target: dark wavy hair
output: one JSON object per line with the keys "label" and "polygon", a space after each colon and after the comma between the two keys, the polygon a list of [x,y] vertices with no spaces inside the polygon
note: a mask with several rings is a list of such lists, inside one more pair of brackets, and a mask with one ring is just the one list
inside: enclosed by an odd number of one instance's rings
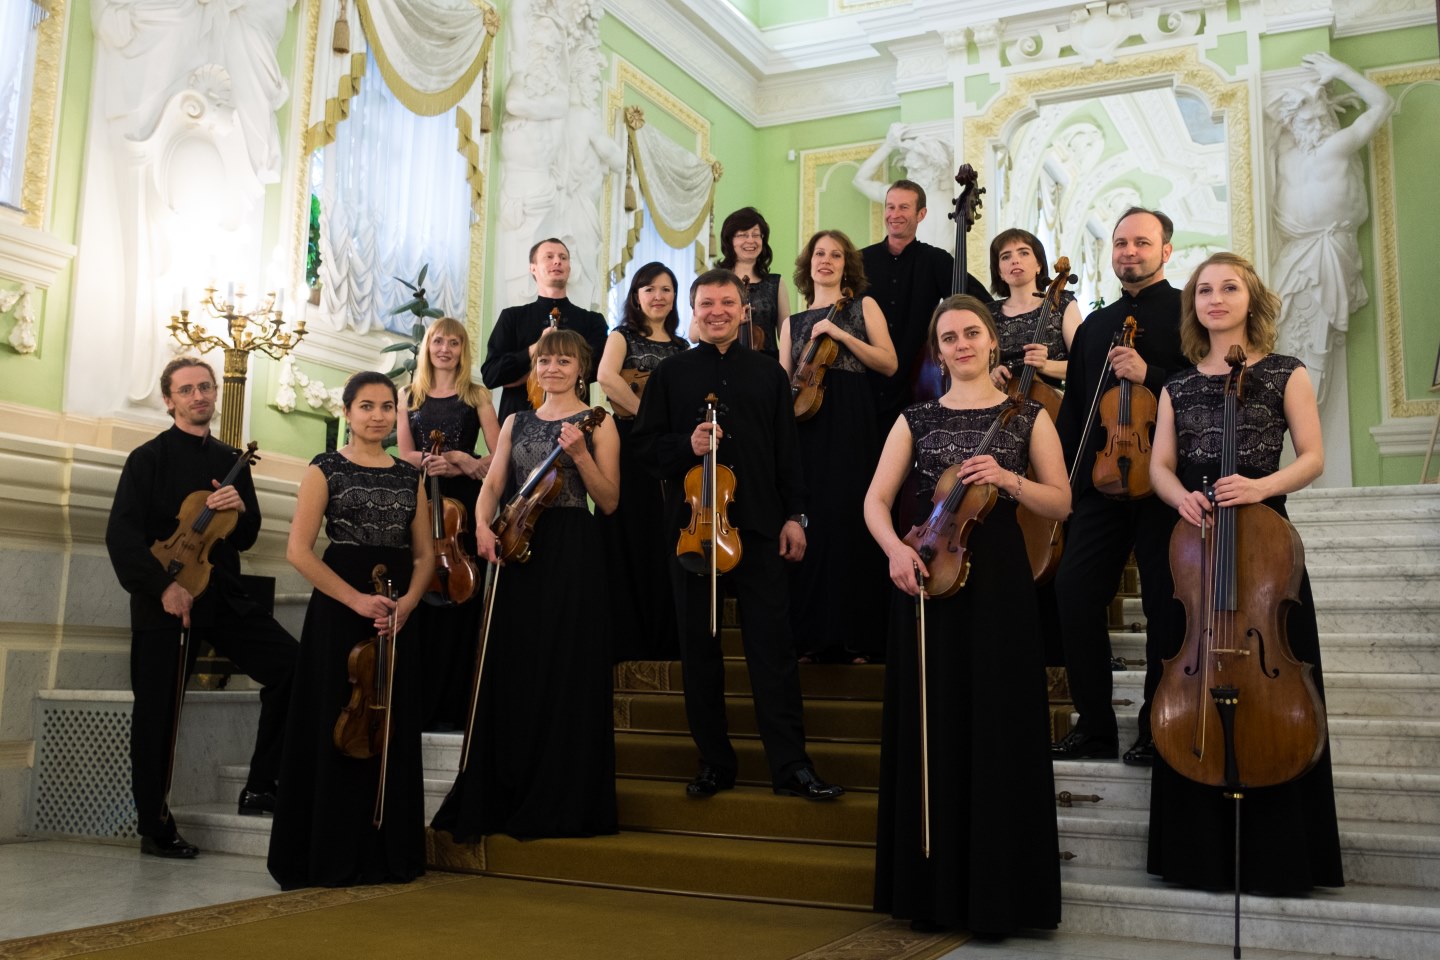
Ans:
{"label": "dark wavy hair", "polygon": [[677,332],[680,318],[676,306],[678,302],[678,281],[675,274],[663,262],[655,261],[642,266],[635,272],[624,303],[620,326],[634,331],[642,335],[648,335],[648,322],[638,300],[639,290],[650,284],[663,273],[669,277],[675,297],[669,312],[664,321],[665,331],[673,337]]}
{"label": "dark wavy hair", "polygon": [[761,231],[762,245],[760,253],[757,257],[755,268],[757,279],[767,275],[773,258],[773,252],[769,244],[770,228],[764,217],[756,208],[748,206],[739,209],[728,215],[723,222],[721,230],[721,246],[722,256],[715,261],[715,266],[733,270],[737,262],[733,241],[737,233],[758,226]]}
{"label": "dark wavy hair", "polygon": [[863,295],[868,286],[861,254],[845,233],[838,230],[820,230],[812,236],[796,259],[793,282],[807,303],[814,301],[814,286],[810,271],[810,263],[819,240],[827,237],[836,241],[841,247],[844,254],[844,267],[841,280],[841,289],[849,288],[856,299]]}
{"label": "dark wavy hair", "polygon": [[1040,267],[1035,281],[1041,291],[1045,291],[1051,281],[1046,251],[1038,237],[1026,230],[1019,228],[1011,228],[1001,232],[995,237],[990,246],[989,258],[991,289],[1001,300],[1009,297],[1010,293],[1009,285],[1001,278],[999,262],[1001,253],[1005,247],[1017,243],[1027,246],[1031,251]]}

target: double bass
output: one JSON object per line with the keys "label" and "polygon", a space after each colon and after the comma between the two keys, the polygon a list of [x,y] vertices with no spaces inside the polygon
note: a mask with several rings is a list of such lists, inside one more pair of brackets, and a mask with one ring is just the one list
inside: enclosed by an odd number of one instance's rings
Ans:
{"label": "double bass", "polygon": [[[171,535],[152,544],[151,553],[165,568],[168,575],[197,599],[207,589],[212,568],[209,555],[213,545],[234,530],[239,514],[233,509],[214,511],[205,504],[213,490],[199,490],[188,494],[182,502],[177,517],[177,526]],[[221,488],[234,485],[242,469],[258,461],[258,442],[252,441],[239,454],[233,466],[220,483]]]}
{"label": "double bass", "polygon": [[[1115,499],[1140,499],[1154,494],[1149,477],[1149,464],[1158,406],[1157,398],[1148,388],[1122,378],[1099,398],[1098,412],[1100,423],[1106,434],[1104,444],[1096,455],[1092,471],[1092,483],[1098,492]],[[1119,345],[1133,349],[1139,325],[1131,315],[1123,324]]]}
{"label": "double bass", "polygon": [[[555,462],[564,452],[558,440],[551,453],[535,468],[501,511],[491,528],[497,538],[496,553],[499,563],[526,562],[530,559],[530,544],[535,524],[544,510],[558,498],[564,483]],[[592,433],[606,417],[606,411],[596,405],[576,425],[582,432]]]}
{"label": "double bass", "polygon": [[[532,369],[527,377],[526,386],[527,398],[532,409],[537,409],[544,403],[545,395],[532,364]],[[562,317],[558,307],[550,309],[547,330],[556,330]]]}
{"label": "double bass", "polygon": [[688,471],[683,484],[686,500],[691,509],[691,519],[678,537],[676,549],[677,559],[681,567],[688,572],[708,577],[710,588],[710,628],[712,637],[718,633],[718,576],[731,570],[741,560],[742,548],[739,533],[729,524],[728,509],[735,496],[736,480],[733,471],[727,466],[718,462],[715,432],[717,396],[711,392],[705,399],[706,410],[705,421],[713,426],[709,434],[709,447],[701,463]]}
{"label": "double bass", "polygon": [[383,821],[389,748],[393,726],[393,715],[390,709],[393,695],[396,635],[398,624],[395,588],[385,565],[376,565],[371,572],[374,592],[392,601],[387,630],[354,645],[347,659],[351,696],[335,722],[332,733],[333,745],[345,756],[359,760],[380,757],[379,774],[372,824],[377,830]]}
{"label": "double bass", "polygon": [[[810,339],[791,378],[792,399],[796,421],[805,421],[815,416],[823,404],[826,386],[825,377],[830,367],[839,357],[839,345],[832,337],[823,334]],[[853,292],[845,287],[836,302],[832,304],[824,319],[833,323],[853,303]]]}
{"label": "double bass", "polygon": [[[950,291],[951,295],[968,293],[968,258],[967,239],[968,233],[978,219],[985,187],[978,187],[978,175],[972,166],[967,163],[958,168],[955,180],[961,187],[961,192],[953,202],[953,210],[947,215],[955,224],[955,250]],[[918,402],[936,399],[944,394],[948,386],[948,375],[941,364],[929,358],[926,352],[922,351],[912,376],[914,399]]]}
{"label": "double bass", "polygon": [[[474,596],[479,576],[478,566],[459,541],[459,534],[467,527],[467,512],[459,500],[441,496],[439,476],[427,476],[436,567],[425,600],[442,605],[463,604]],[[437,429],[430,432],[431,454],[438,457],[443,455],[445,440],[444,432]]]}

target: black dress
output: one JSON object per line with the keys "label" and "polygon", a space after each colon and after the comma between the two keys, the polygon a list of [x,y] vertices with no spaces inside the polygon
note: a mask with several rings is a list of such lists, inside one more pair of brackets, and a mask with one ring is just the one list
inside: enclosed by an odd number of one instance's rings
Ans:
{"label": "black dress", "polygon": [[[878,658],[884,653],[885,560],[865,526],[862,503],[878,460],[880,447],[874,403],[865,365],[843,345],[826,375],[824,399],[816,415],[797,424],[801,460],[808,492],[806,550],[801,562],[791,566],[790,619],[796,650],[817,660],[847,661],[858,654]],[[791,370],[798,369],[814,325],[827,316],[828,307],[799,312],[790,317]],[[861,298],[833,321],[844,331],[868,343]]]}
{"label": "black dress", "polygon": [[[457,842],[474,842],[482,836],[503,833],[519,839],[615,833],[617,825],[611,669],[607,617],[595,615],[605,584],[596,582],[600,549],[594,519],[587,509],[585,487],[568,455],[558,460],[564,487],[556,502],[539,516],[533,532],[530,561],[501,566],[483,677],[468,761],[431,824],[452,834]],[[578,422],[586,411],[555,421],[541,420],[533,410],[516,412],[511,429],[510,486],[515,489],[555,448],[563,421]]]}
{"label": "black dress", "polygon": [[[894,589],[886,678],[878,818],[875,908],[903,919],[916,919],[986,934],[1006,935],[1023,928],[1054,928],[1060,920],[1060,881],[1055,797],[1046,712],[1046,679],[1037,629],[1033,584],[1012,500],[1004,495],[969,539],[973,560],[966,586],[949,599],[926,601],[929,744],[932,842],[929,860],[922,853],[920,721],[915,599]],[[903,415],[916,442],[913,466],[927,510],[938,477],[945,469],[968,458],[1003,407],[952,411],[932,401],[908,408]],[[1004,468],[1023,474],[1028,464],[1029,436],[1040,405],[1028,400],[994,440],[990,452]]]}
{"label": "black dress", "polygon": [[[422,730],[456,730],[466,721],[483,603],[481,597],[487,562],[476,556],[473,513],[482,483],[463,474],[439,478],[440,496],[456,499],[465,510],[465,524],[458,540],[465,551],[477,562],[477,585],[475,593],[464,605],[440,606],[438,594],[427,594],[425,601],[410,616],[424,640],[422,662]],[[408,413],[410,432],[417,450],[429,451],[431,431],[439,429],[445,434],[444,449],[474,454],[481,432],[480,413],[457,395],[449,397],[428,397],[419,408]]]}
{"label": "black dress", "polygon": [[[397,637],[393,678],[392,721],[383,823],[377,831],[372,822],[380,765],[379,757],[359,761],[342,755],[331,741],[336,720],[352,695],[347,663],[353,645],[374,636],[373,623],[317,589],[312,592],[302,634],[269,849],[268,870],[283,889],[409,881],[425,872],[424,805],[419,716],[420,696],[419,646],[424,640],[410,622]],[[398,593],[407,591],[412,566],[411,525],[417,506],[418,470],[403,461],[382,469],[357,465],[336,451],[312,459],[327,479],[326,533],[330,541],[322,560],[356,589],[371,593],[372,568],[384,563]]]}
{"label": "black dress", "polygon": [[[596,515],[606,568],[609,576],[613,660],[671,660],[679,657],[674,601],[669,580],[668,557],[675,550],[674,540],[664,521],[664,496],[661,482],[638,460],[630,435],[635,419],[616,415],[616,425],[620,440],[621,486],[618,508],[610,515]],[[626,356],[621,368],[652,373],[662,360],[689,349],[689,343],[674,336],[667,342],[653,340],[623,325],[618,330],[626,340]]]}
{"label": "black dress", "polygon": [[[1297,894],[1319,886],[1344,886],[1328,741],[1316,766],[1293,782],[1273,787],[1246,790],[1242,803],[1241,890],[1271,894]],[[1224,799],[1221,788],[1202,785],[1179,776],[1157,755],[1152,774],[1148,872],[1185,886],[1215,890],[1234,889],[1234,801]],[[1219,479],[1225,375],[1207,375],[1192,367],[1172,377],[1166,385],[1174,408],[1177,439],[1178,476],[1188,490],[1199,490],[1202,478]],[[1285,433],[1284,394],[1290,375],[1304,364],[1292,357],[1272,353],[1252,365],[1246,376],[1237,437],[1238,474],[1252,478],[1268,476],[1279,468]],[[1287,619],[1288,642],[1296,659],[1312,664],[1315,684],[1324,698],[1318,631],[1309,574],[1302,577],[1299,604],[1291,606]],[[1284,496],[1264,502],[1284,515]],[[1171,644],[1172,653],[1182,644],[1183,632]]]}
{"label": "black dress", "polygon": [[747,284],[747,293],[751,322],[756,330],[762,331],[764,338],[761,352],[778,360],[778,337],[779,287],[782,278],[779,274],[769,273],[763,279]]}
{"label": "black dress", "polygon": [[[1068,289],[1061,294],[1060,308],[1054,313],[1037,340],[1036,326],[1040,319],[1040,313],[1044,306],[1043,301],[1037,298],[1035,307],[1026,313],[1010,316],[1004,312],[1004,300],[993,301],[988,306],[995,322],[1000,341],[1000,363],[1008,368],[1012,375],[1019,375],[1023,370],[1024,345],[1031,343],[1042,343],[1048,348],[1048,359],[1058,361],[1068,360],[1068,352],[1063,333],[1064,314],[1069,304],[1075,301],[1075,295]],[[1056,387],[1061,386],[1062,381],[1036,372],[1042,381]]]}

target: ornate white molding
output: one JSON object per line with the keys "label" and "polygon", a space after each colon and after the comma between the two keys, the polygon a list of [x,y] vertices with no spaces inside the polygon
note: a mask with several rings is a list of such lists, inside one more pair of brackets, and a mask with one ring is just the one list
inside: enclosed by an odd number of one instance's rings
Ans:
{"label": "ornate white molding", "polygon": [[[893,65],[876,64],[865,67],[854,64],[798,74],[791,74],[765,81],[759,85],[756,104],[762,119],[757,125],[769,126],[822,118],[836,115],[836,101],[844,101],[844,115],[897,106],[899,102]],[[843,96],[838,98],[817,91],[844,91]]]}
{"label": "ornate white molding", "polygon": [[63,242],[41,230],[0,217],[0,277],[28,283],[41,290],[48,289],[57,274],[69,264],[76,254],[76,245]]}
{"label": "ornate white molding", "polygon": [[1346,37],[1408,27],[1436,24],[1434,0],[1335,0],[1336,14],[1334,36]]}
{"label": "ornate white molding", "polygon": [[1376,443],[1381,457],[1410,456],[1423,456],[1428,449],[1435,424],[1434,416],[1419,416],[1400,419],[1388,418],[1369,428],[1369,433]]}

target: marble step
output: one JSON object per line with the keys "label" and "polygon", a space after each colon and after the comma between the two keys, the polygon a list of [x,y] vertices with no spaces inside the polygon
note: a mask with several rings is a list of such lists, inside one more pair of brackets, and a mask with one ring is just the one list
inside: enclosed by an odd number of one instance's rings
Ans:
{"label": "marble step", "polygon": [[1402,565],[1440,562],[1440,537],[1415,533],[1405,535],[1307,536],[1301,531],[1306,559],[1314,563],[1342,563],[1355,565],[1390,564]]}
{"label": "marble step", "polygon": [[1291,512],[1291,519],[1304,541],[1312,537],[1322,538],[1341,537],[1379,537],[1425,535],[1433,536],[1440,532],[1440,512],[1428,506],[1418,507],[1401,507],[1391,510],[1364,509],[1349,511],[1337,511],[1326,514]]}
{"label": "marble step", "polygon": [[[1371,597],[1332,597],[1316,603],[1317,626],[1322,639],[1330,634],[1434,634],[1440,631],[1440,585],[1425,594],[1401,595],[1393,591],[1388,595]],[[1145,620],[1139,597],[1122,600],[1122,620],[1127,626],[1143,632]]]}
{"label": "marble step", "polygon": [[[1373,633],[1331,633],[1320,637],[1324,665],[1327,672],[1344,672],[1374,674],[1440,674],[1440,633],[1391,634]],[[1115,631],[1110,634],[1113,655],[1135,661],[1145,659],[1145,636],[1143,632]]]}
{"label": "marble step", "polygon": [[1359,599],[1391,596],[1397,594],[1419,598],[1440,596],[1440,563],[1384,564],[1355,564],[1336,562],[1331,557],[1317,557],[1308,553],[1307,567],[1318,611],[1332,598]]}
{"label": "marble step", "polygon": [[1328,513],[1337,509],[1350,510],[1354,509],[1423,508],[1440,512],[1440,488],[1432,484],[1409,484],[1378,487],[1311,487],[1289,495],[1287,506],[1293,512],[1313,512]]}
{"label": "marble step", "polygon": [[[1327,671],[1324,678],[1326,706],[1330,717],[1381,717],[1423,719],[1440,718],[1440,675],[1400,674],[1376,674]],[[1144,673],[1140,668],[1114,672],[1114,699],[1131,699],[1137,706],[1143,697]]]}

